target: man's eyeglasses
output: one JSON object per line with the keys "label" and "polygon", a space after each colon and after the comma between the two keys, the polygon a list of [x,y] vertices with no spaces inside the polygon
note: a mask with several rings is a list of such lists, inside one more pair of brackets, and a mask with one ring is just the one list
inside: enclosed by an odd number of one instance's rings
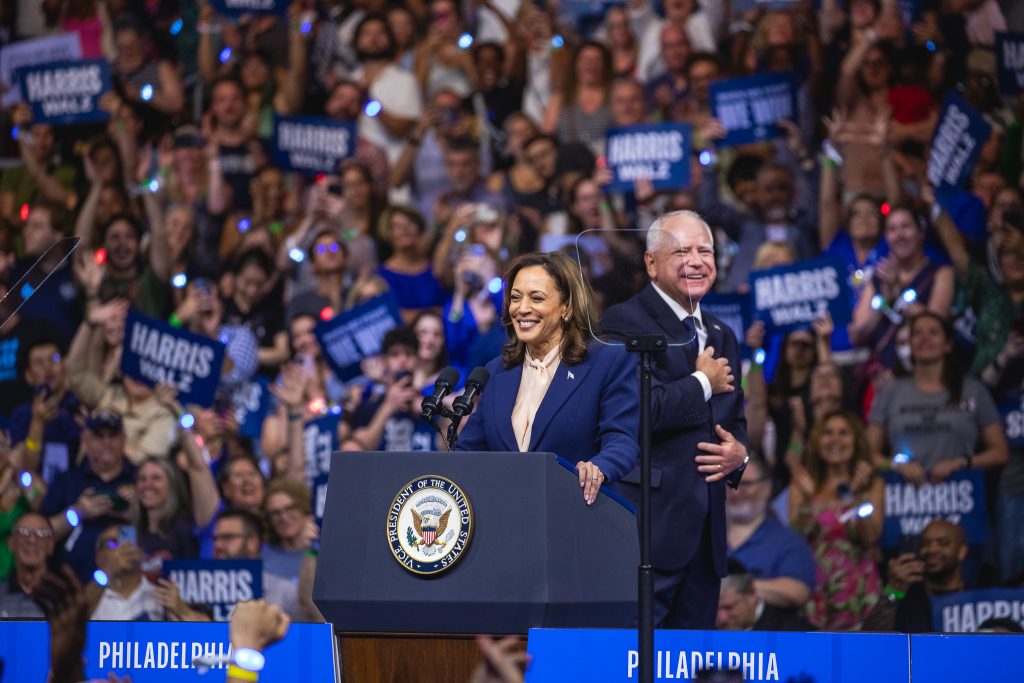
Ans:
{"label": "man's eyeglasses", "polygon": [[34,529],[22,527],[19,527],[12,530],[17,534],[23,538],[27,538],[34,537],[41,540],[52,537],[54,533],[49,529]]}

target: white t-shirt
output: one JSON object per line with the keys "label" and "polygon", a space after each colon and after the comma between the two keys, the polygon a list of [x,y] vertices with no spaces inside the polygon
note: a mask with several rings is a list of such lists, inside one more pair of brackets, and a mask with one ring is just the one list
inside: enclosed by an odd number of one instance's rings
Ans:
{"label": "white t-shirt", "polygon": [[138,587],[129,596],[121,596],[109,588],[105,589],[100,600],[90,618],[95,621],[158,621],[163,620],[164,614],[163,608],[156,600],[154,593],[154,586],[143,577]]}

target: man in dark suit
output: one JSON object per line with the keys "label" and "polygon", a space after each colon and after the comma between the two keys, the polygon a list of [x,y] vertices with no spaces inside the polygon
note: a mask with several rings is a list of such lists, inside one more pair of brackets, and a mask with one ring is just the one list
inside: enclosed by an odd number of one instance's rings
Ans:
{"label": "man in dark suit", "polygon": [[722,583],[718,611],[716,627],[720,630],[789,631],[811,631],[816,629],[796,611],[789,609],[783,609],[766,604],[755,588],[755,578],[743,565],[733,560],[729,560],[728,575]]}
{"label": "man in dark suit", "polygon": [[[600,324],[604,335],[624,339],[636,334],[666,335],[671,348],[654,356],[651,410],[652,442],[652,561],[655,571],[655,625],[662,628],[714,628],[721,577],[726,575],[725,483],[737,486],[747,459],[747,439],[742,390],[736,386],[734,371],[740,367],[738,341],[730,329],[716,317],[700,310],[700,300],[713,286],[717,275],[712,232],[695,212],[681,211],[663,215],[648,231],[645,264],[651,283],[632,299],[608,309]],[[639,470],[635,470],[618,484],[625,496],[640,503]]]}

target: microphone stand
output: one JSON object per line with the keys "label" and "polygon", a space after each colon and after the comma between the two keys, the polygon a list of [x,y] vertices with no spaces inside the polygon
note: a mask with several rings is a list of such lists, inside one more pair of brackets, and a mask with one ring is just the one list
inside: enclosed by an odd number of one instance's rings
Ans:
{"label": "microphone stand", "polygon": [[448,418],[450,422],[446,439],[435,418],[429,418],[424,414],[420,414],[420,419],[428,423],[444,439],[449,451],[453,449],[456,443],[457,437],[458,426],[462,418],[443,405],[441,405],[438,412],[441,417]]}
{"label": "microphone stand", "polygon": [[640,368],[640,475],[641,479],[640,494],[640,565],[638,569],[638,670],[640,683],[653,683],[654,679],[654,592],[653,569],[651,558],[651,408],[652,354],[667,351],[667,341],[665,335],[636,335],[625,338],[625,350],[639,354]]}

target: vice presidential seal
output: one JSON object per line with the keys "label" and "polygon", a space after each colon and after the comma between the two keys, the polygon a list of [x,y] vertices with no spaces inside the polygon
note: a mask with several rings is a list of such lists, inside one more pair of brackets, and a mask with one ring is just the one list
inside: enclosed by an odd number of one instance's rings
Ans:
{"label": "vice presidential seal", "polygon": [[472,535],[472,507],[461,488],[449,479],[439,475],[425,475],[410,482],[396,494],[388,511],[387,534],[389,545],[396,560],[408,571],[422,575],[433,575],[449,569],[460,559],[467,547]]}

